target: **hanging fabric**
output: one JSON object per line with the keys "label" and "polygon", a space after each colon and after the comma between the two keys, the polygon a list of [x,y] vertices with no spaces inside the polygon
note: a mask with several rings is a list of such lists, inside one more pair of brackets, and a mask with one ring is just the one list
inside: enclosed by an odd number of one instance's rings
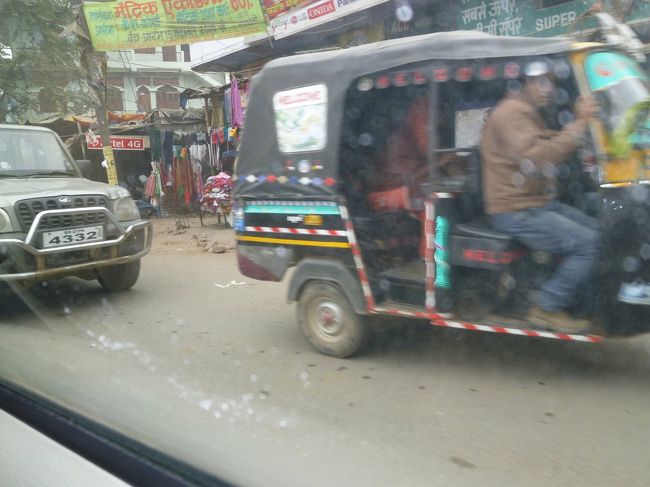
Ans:
{"label": "hanging fabric", "polygon": [[231,121],[230,125],[235,128],[243,127],[243,116],[240,93],[237,78],[233,75],[231,78],[231,108],[232,112],[231,117]]}
{"label": "hanging fabric", "polygon": [[223,94],[219,94],[221,95],[216,96],[211,99],[212,111],[212,115],[211,126],[216,127],[223,126],[225,122],[224,121],[224,107]]}
{"label": "hanging fabric", "polygon": [[162,144],[161,131],[157,129],[149,129],[151,156],[151,161],[160,161],[162,157]]}
{"label": "hanging fabric", "polygon": [[162,133],[162,138],[163,142],[162,147],[162,156],[165,166],[171,166],[173,161],[174,132],[167,131]]}

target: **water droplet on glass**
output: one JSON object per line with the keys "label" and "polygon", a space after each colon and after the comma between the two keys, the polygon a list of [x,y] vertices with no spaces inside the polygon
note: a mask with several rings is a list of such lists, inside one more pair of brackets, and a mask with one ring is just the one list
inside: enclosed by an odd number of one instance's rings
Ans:
{"label": "water droplet on glass", "polygon": [[516,93],[518,93],[521,89],[521,83],[517,80],[509,80],[507,84],[507,88],[509,92]]}
{"label": "water droplet on glass", "polygon": [[208,399],[206,399],[199,402],[199,406],[206,411],[210,409],[212,405],[212,401]]}
{"label": "water droplet on glass", "polygon": [[355,119],[355,120],[360,118],[362,113],[360,109],[355,107],[351,108],[350,108],[347,113],[349,118],[351,119]]}
{"label": "water droplet on glass", "polygon": [[648,217],[647,211],[643,208],[637,208],[634,212],[634,220],[640,225],[644,224],[647,221]]}
{"label": "water droplet on glass", "polygon": [[557,169],[555,165],[549,162],[545,162],[542,167],[542,172],[546,178],[552,179],[552,178],[556,177],[557,171]]}
{"label": "water droplet on glass", "polygon": [[525,175],[532,175],[536,170],[535,166],[532,160],[528,159],[523,159],[520,163],[521,172]]}
{"label": "water droplet on glass", "polygon": [[512,181],[515,186],[520,188],[524,186],[525,184],[525,176],[518,172],[512,175]]}
{"label": "water droplet on glass", "polygon": [[288,424],[287,420],[283,419],[278,422],[280,423],[278,423],[281,428],[285,428]]}
{"label": "water droplet on glass", "polygon": [[646,243],[644,243],[641,247],[640,252],[640,256],[645,260],[649,260],[650,258],[650,244]]}
{"label": "water droplet on glass", "polygon": [[567,110],[562,110],[564,111],[559,112],[557,117],[558,121],[562,126],[566,125],[570,123],[574,120],[574,116],[571,112]]}
{"label": "water droplet on glass", "polygon": [[71,309],[70,308],[66,306],[63,310],[65,314],[69,314],[71,313]]}
{"label": "water droplet on glass", "polygon": [[622,267],[625,272],[635,272],[639,270],[641,266],[640,259],[633,256],[628,256],[623,259]]}
{"label": "water droplet on glass", "polygon": [[566,90],[565,90],[561,88],[556,88],[553,93],[554,101],[557,105],[564,105],[568,103],[569,101],[569,96]]}
{"label": "water droplet on glass", "polygon": [[397,6],[395,11],[395,15],[398,20],[403,23],[406,23],[411,21],[413,17],[413,10],[408,0],[397,0]]}
{"label": "water droplet on glass", "polygon": [[250,377],[250,381],[252,382],[256,382],[257,380],[257,376],[255,374],[251,374]]}
{"label": "water droplet on glass", "polygon": [[307,372],[302,372],[300,375],[300,377],[303,381],[308,379],[309,376]]}
{"label": "water droplet on glass", "polygon": [[559,60],[554,63],[553,70],[556,76],[560,79],[567,79],[570,75],[571,71],[571,67],[565,60]]}
{"label": "water droplet on glass", "polygon": [[358,140],[360,145],[363,146],[370,146],[373,144],[374,140],[373,136],[368,133],[364,133],[360,135]]}

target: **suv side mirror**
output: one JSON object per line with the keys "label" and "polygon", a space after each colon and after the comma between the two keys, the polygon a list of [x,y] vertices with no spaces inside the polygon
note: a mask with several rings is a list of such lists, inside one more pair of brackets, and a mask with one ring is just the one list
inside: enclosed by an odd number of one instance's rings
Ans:
{"label": "suv side mirror", "polygon": [[78,160],[76,161],[75,161],[77,166],[85,178],[90,179],[93,173],[94,168],[94,164],[89,160]]}

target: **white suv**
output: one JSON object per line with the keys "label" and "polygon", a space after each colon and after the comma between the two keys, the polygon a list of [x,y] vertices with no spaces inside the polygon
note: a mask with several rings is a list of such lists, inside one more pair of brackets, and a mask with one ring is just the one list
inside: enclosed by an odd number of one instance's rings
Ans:
{"label": "white suv", "polygon": [[122,291],[134,285],[140,273],[140,258],[150,250],[152,239],[152,223],[140,219],[138,208],[125,188],[86,180],[82,174],[89,169],[89,161],[74,161],[57,135],[49,129],[8,125],[0,125],[0,281],[20,281],[29,284],[37,281],[73,275],[86,279],[97,279],[108,291]]}

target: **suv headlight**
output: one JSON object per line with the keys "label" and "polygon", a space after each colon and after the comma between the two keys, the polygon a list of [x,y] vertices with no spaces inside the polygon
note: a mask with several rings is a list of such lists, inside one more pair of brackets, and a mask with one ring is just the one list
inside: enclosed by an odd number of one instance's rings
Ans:
{"label": "suv headlight", "polygon": [[126,189],[122,187],[118,186],[113,186],[108,189],[108,195],[109,199],[115,199],[129,197],[130,195],[129,191]]}
{"label": "suv headlight", "polygon": [[123,197],[115,200],[114,205],[114,213],[116,217],[119,221],[134,220],[141,218],[136,204],[131,197]]}
{"label": "suv headlight", "polygon": [[7,212],[1,209],[0,210],[0,232],[7,232],[12,230],[12,227],[10,218]]}

